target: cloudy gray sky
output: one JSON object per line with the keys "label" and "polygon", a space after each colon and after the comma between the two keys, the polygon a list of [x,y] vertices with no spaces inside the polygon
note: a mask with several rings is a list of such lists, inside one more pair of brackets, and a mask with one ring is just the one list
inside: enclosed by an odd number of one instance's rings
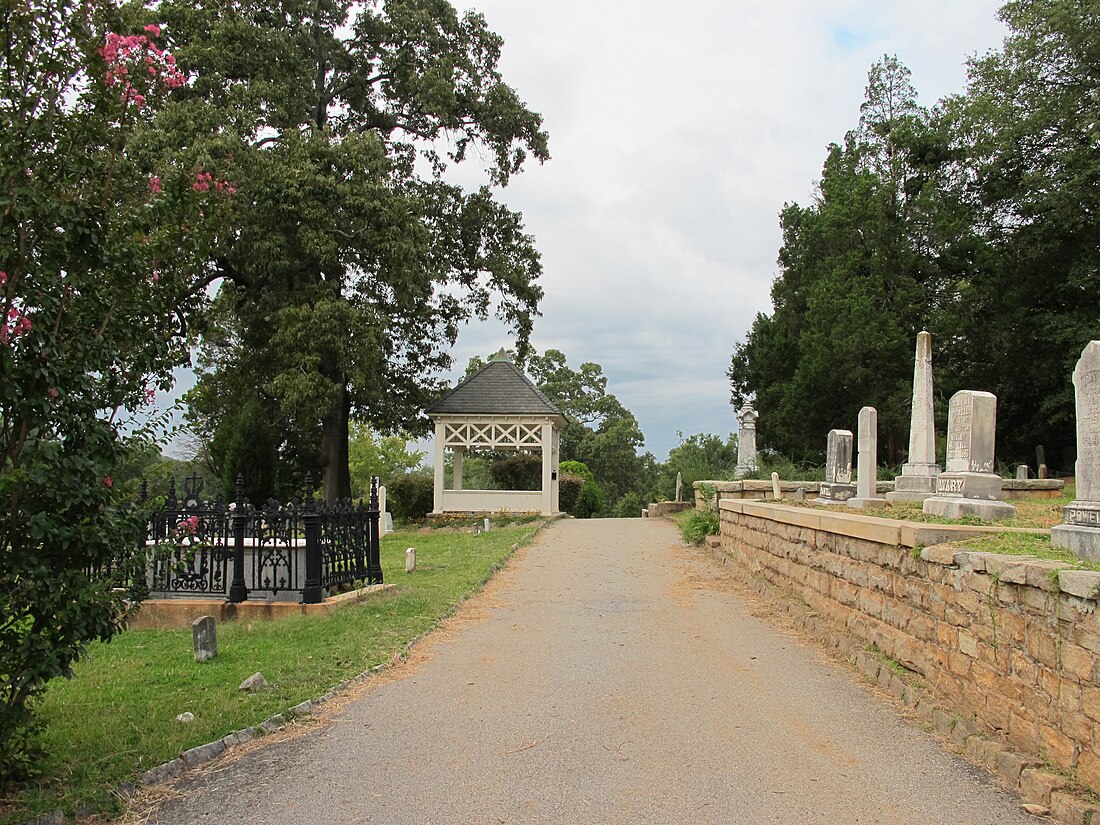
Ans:
{"label": "cloudy gray sky", "polygon": [[[735,342],[743,338],[757,312],[767,312],[780,240],[778,213],[785,202],[809,202],[830,142],[839,142],[857,123],[869,66],[885,53],[895,54],[910,68],[923,105],[964,89],[967,57],[999,47],[1005,33],[992,0],[681,0],[675,4],[650,0],[456,0],[459,9],[478,9],[505,41],[501,67],[505,79],[546,122],[553,159],[543,166],[529,166],[500,196],[521,213],[543,256],[545,297],[532,341],[537,350],[561,349],[574,367],[587,360],[602,364],[610,389],[638,417],[649,449],[662,461],[677,442],[676,431],[726,434],[736,429],[725,375]],[[456,378],[472,354],[484,355],[510,343],[501,326],[489,322],[465,328],[454,351]]]}

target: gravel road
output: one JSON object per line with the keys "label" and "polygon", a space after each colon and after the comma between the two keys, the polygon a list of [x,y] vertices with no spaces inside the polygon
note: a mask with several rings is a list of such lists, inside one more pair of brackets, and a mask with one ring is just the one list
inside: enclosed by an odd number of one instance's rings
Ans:
{"label": "gravel road", "polygon": [[953,756],[859,680],[855,673],[788,629],[753,616],[764,608],[702,550],[680,547],[675,529],[667,521],[633,520],[560,521],[542,533],[449,628],[418,650],[415,659],[303,733],[227,759],[176,785],[181,794],[152,813],[152,821],[167,823],[579,823],[1034,823],[1015,798],[978,769]]}

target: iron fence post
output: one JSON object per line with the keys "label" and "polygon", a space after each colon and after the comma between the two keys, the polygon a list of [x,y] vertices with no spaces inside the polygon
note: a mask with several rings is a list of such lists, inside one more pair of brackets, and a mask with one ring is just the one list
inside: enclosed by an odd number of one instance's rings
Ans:
{"label": "iron fence post", "polygon": [[238,603],[246,601],[248,597],[248,589],[245,582],[244,565],[244,549],[245,531],[248,517],[243,496],[243,476],[237,476],[235,503],[230,517],[234,539],[233,578],[229,592],[229,603]]}
{"label": "iron fence post", "polygon": [[366,528],[369,518],[369,511],[361,498],[351,514],[352,522],[355,536],[354,547],[355,579],[362,581],[367,578],[367,566],[368,546],[370,539],[369,529]]}
{"label": "iron fence post", "polygon": [[379,522],[380,518],[378,492],[378,477],[371,477],[370,497],[368,512],[368,562],[367,576],[370,584],[383,584],[383,574],[380,563],[380,551]]}
{"label": "iron fence post", "polygon": [[321,552],[319,530],[320,515],[315,504],[311,477],[307,475],[306,483],[307,491],[302,517],[306,543],[306,581],[302,592],[304,604],[317,604],[323,602],[323,593],[321,583]]}

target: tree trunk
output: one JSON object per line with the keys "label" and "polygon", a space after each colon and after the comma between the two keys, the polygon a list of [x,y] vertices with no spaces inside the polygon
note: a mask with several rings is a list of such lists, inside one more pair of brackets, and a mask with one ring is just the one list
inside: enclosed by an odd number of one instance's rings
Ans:
{"label": "tree trunk", "polygon": [[339,499],[351,497],[351,491],[348,448],[349,434],[350,403],[346,377],[338,367],[334,356],[324,355],[322,359],[321,371],[336,387],[332,404],[322,419],[321,460],[324,501],[331,504]]}

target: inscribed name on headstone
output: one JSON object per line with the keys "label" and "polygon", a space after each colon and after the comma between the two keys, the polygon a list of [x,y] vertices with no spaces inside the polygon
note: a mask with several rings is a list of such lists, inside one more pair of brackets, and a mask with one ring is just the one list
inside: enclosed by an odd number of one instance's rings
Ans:
{"label": "inscribed name on headstone", "polygon": [[195,620],[192,625],[193,635],[194,658],[198,662],[204,662],[214,659],[217,655],[216,621],[212,616],[204,616]]}
{"label": "inscribed name on headstone", "polygon": [[757,470],[756,423],[759,415],[752,406],[751,403],[747,403],[736,415],[739,424],[737,464],[735,472],[735,478],[741,478]]}
{"label": "inscribed name on headstone", "polygon": [[827,442],[825,480],[819,487],[819,496],[814,502],[824,504],[845,502],[856,494],[856,487],[851,484],[852,471],[851,458],[852,454],[853,434],[849,430],[834,429],[829,432]]}
{"label": "inscribed name on headstone", "polygon": [[934,494],[936,490],[935,480],[942,470],[935,462],[935,440],[931,335],[926,330],[917,335],[915,356],[909,450],[907,461],[902,467],[902,475],[895,478],[895,490],[887,494],[887,501],[906,500],[922,500]]}
{"label": "inscribed name on headstone", "polygon": [[1051,540],[1055,546],[1072,550],[1082,558],[1096,561],[1100,559],[1100,341],[1092,341],[1085,347],[1073,373],[1076,402],[1077,457],[1075,466],[1076,499],[1063,509],[1063,524],[1051,529]]}
{"label": "inscribed name on headstone", "polygon": [[1000,501],[1004,481],[993,472],[994,464],[996,414],[996,397],[989,392],[964,390],[956,393],[950,400],[949,409],[945,470],[936,480],[936,496],[925,500],[924,512],[937,515],[955,517],[973,515],[983,518],[1010,518],[1015,512],[1013,507]]}
{"label": "inscribed name on headstone", "polygon": [[866,406],[860,410],[858,421],[858,460],[856,496],[848,501],[849,506],[858,507],[879,506],[886,503],[886,499],[877,497],[877,411],[874,407]]}

